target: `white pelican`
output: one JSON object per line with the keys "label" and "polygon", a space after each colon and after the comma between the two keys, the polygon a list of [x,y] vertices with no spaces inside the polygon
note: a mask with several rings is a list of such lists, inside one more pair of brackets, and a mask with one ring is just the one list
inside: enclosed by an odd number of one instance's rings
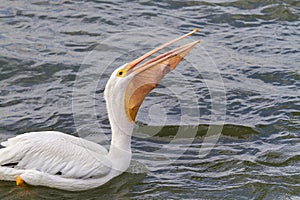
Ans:
{"label": "white pelican", "polygon": [[171,41],[149,52],[137,59],[120,67],[113,72],[106,85],[104,93],[112,132],[112,138],[109,151],[97,144],[87,140],[59,132],[51,131],[25,133],[9,139],[1,144],[4,148],[0,148],[0,180],[12,181],[16,181],[16,185],[20,186],[24,184],[45,186],[64,190],[75,191],[85,190],[98,187],[126,171],[129,166],[131,159],[131,137],[137,112],[147,94],[154,88],[167,73],[174,69],[177,65],[190,51],[199,41],[196,41],[169,51],[141,64],[140,63],[155,53],[176,42],[198,31],[198,28],[189,33]]}

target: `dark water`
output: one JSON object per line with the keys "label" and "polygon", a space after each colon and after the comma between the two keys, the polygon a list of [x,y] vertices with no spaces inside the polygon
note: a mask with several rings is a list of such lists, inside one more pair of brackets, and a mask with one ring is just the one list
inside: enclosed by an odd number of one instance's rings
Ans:
{"label": "dark water", "polygon": [[0,4],[0,141],[28,131],[55,130],[84,137],[108,146],[110,135],[109,124],[103,98],[103,88],[112,70],[156,46],[199,27],[201,31],[185,41],[200,39],[200,43],[174,73],[170,74],[146,99],[138,115],[139,126],[136,130],[133,140],[134,161],[128,172],[100,188],[83,192],[68,192],[40,187],[16,188],[13,182],[0,182],[0,199],[300,199],[300,61],[300,2],[295,0],[275,1],[242,0],[186,1],[122,1],[38,0],[16,1],[3,0]]}

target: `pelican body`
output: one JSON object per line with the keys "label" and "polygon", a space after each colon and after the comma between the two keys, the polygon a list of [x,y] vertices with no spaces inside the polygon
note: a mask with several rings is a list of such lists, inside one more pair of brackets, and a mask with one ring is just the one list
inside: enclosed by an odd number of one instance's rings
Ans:
{"label": "pelican body", "polygon": [[25,133],[9,139],[1,144],[4,147],[0,149],[0,180],[9,181],[15,181],[18,186],[25,184],[45,186],[65,190],[74,191],[78,191],[90,189],[98,187],[126,171],[129,166],[131,159],[131,138],[133,129],[135,125],[135,119],[140,106],[148,93],[157,86],[163,77],[169,72],[175,68],[178,64],[190,51],[199,41],[196,41],[169,51],[141,64],[140,63],[155,53],[176,42],[198,31],[198,28],[189,33],[173,40],[149,52],[137,59],[118,68],[113,72],[106,85],[104,93],[112,134],[112,138],[109,151],[100,145],[84,139],[59,132],[53,131],[33,132]]}

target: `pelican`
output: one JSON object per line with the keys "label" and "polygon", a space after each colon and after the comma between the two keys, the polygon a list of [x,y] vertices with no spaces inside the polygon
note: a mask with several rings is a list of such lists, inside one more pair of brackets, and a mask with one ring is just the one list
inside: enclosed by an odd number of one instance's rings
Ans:
{"label": "pelican", "polygon": [[149,92],[156,87],[164,76],[175,68],[180,62],[192,49],[199,41],[199,40],[176,48],[151,59],[148,61],[143,61],[154,54],[172,44],[198,31],[198,28],[194,30],[186,34],[158,47],[129,63],[124,64],[113,72],[106,85],[104,93],[108,115],[111,127],[112,137],[109,151],[100,145],[84,139],[59,132],[53,131],[33,132],[25,133],[9,139],[1,143],[0,156],[0,180],[9,181],[16,181],[17,186],[31,185],[48,187],[71,191],[78,191],[90,189],[98,187],[126,171],[130,164],[132,155],[131,150],[131,138],[137,113],[144,99]]}

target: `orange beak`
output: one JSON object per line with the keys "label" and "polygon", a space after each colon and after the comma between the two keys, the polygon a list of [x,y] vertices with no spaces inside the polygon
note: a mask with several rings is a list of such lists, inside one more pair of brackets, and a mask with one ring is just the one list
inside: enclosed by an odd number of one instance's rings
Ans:
{"label": "orange beak", "polygon": [[138,68],[137,65],[155,53],[180,40],[198,31],[200,29],[194,29],[194,30],[180,37],[160,46],[149,52],[137,59],[131,62],[126,66],[124,70],[129,74],[133,74],[133,78],[130,81],[126,89],[125,98],[125,107],[127,115],[132,122],[134,122],[138,111],[144,99],[150,91],[156,87],[164,76],[171,71],[175,69],[182,59],[191,51],[194,46],[200,42],[199,40],[177,48],[162,54],[142,64]]}
{"label": "orange beak", "polygon": [[[125,69],[125,71],[128,71],[132,69],[147,58],[151,56],[161,50],[183,39],[199,31],[199,28],[195,28],[194,30],[182,36],[168,42],[156,48],[140,57],[129,63],[128,64]],[[166,56],[167,53],[166,53],[164,54],[159,56],[151,60],[151,61],[155,61]],[[150,64],[150,61],[148,61],[147,64]],[[172,51],[169,52],[168,51],[169,55]],[[196,41],[197,43],[201,41]],[[176,49],[172,50],[176,50],[178,49]],[[145,62],[144,66],[146,64]]]}

